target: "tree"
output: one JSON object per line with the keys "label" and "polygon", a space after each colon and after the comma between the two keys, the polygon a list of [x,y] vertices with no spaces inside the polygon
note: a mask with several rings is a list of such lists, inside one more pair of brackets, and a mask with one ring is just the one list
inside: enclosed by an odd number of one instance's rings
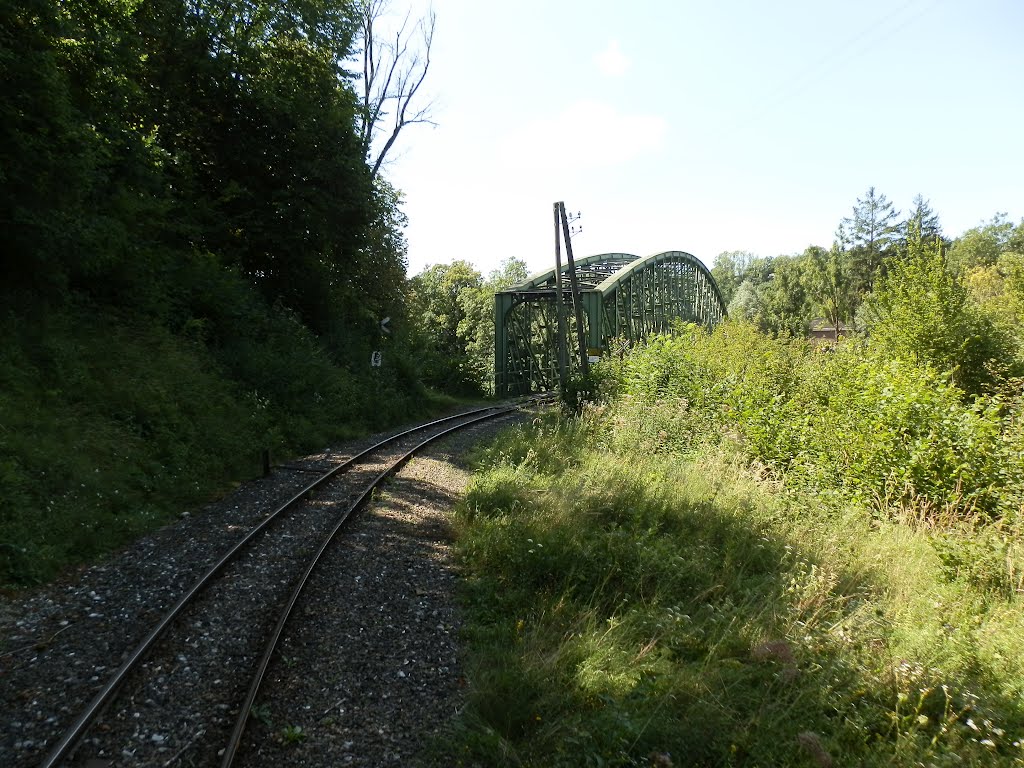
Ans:
{"label": "tree", "polygon": [[356,297],[359,305],[378,318],[403,313],[407,264],[407,244],[404,232],[408,220],[402,209],[403,194],[382,177],[378,176],[373,183],[373,214],[366,238],[358,255],[346,270],[345,285],[349,295]]}
{"label": "tree", "polygon": [[478,377],[482,390],[490,392],[494,383],[495,304],[494,293],[526,280],[527,272],[525,261],[509,256],[498,269],[492,271],[485,282],[477,288],[465,288],[458,297],[463,311],[463,317],[459,324],[458,333]]}
{"label": "tree", "polygon": [[743,320],[749,322],[755,322],[761,313],[762,299],[754,282],[750,279],[746,279],[739,285],[727,307],[729,317],[736,320]]}
{"label": "tree", "polygon": [[[372,176],[376,177],[389,152],[406,126],[419,123],[433,124],[430,118],[432,103],[417,105],[417,98],[429,71],[436,18],[433,10],[411,24],[408,11],[392,35],[385,36],[381,29],[391,0],[359,0],[360,41],[362,60],[360,107],[358,127],[364,153],[370,163]],[[383,137],[383,143],[376,151],[375,157],[371,156],[377,136]]]}
{"label": "tree", "polygon": [[1012,358],[1012,349],[1009,341],[971,299],[966,287],[948,268],[943,246],[937,241],[925,243],[912,225],[907,246],[893,261],[890,271],[879,279],[868,304],[872,320],[868,329],[872,341],[890,355],[930,365],[940,372],[949,373],[954,384],[970,395],[981,394],[997,386],[1007,373],[1007,361]]}
{"label": "tree", "polygon": [[0,65],[5,73],[0,125],[0,226],[16,258],[0,266],[0,284],[42,298],[74,295],[167,317],[171,327],[190,311],[188,296],[203,292],[183,279],[199,261],[244,275],[268,303],[293,311],[316,333],[342,338],[364,314],[391,314],[404,294],[405,268],[399,195],[373,178],[358,128],[362,105],[342,66],[351,59],[358,22],[354,3],[331,0],[111,2],[107,0],[0,0]]}
{"label": "tree", "polygon": [[745,278],[738,286],[728,306],[729,317],[746,320],[755,324],[765,333],[799,335],[806,333],[811,317],[811,306],[806,275],[806,266],[802,257],[780,256],[768,258],[754,258],[748,263]]}
{"label": "tree", "polygon": [[[969,232],[955,244],[960,247],[958,254],[966,264],[978,264],[959,273],[972,296],[993,321],[1016,339],[1019,348],[1024,349],[1024,221],[1010,232],[1004,225],[997,234],[993,233],[988,236],[976,231]],[[993,254],[998,254],[992,263]]]}
{"label": "tree", "polygon": [[82,116],[73,102],[71,84],[56,41],[73,37],[69,20],[49,0],[0,0],[0,68],[3,97],[0,103],[0,227],[5,242],[0,259],[0,292],[26,286],[45,301],[61,293],[69,270],[66,255],[73,247],[74,235],[95,178],[97,143],[95,135],[84,128]]}
{"label": "tree", "polygon": [[1013,230],[1008,238],[1006,244],[1006,251],[1022,255],[1024,255],[1024,218]]}
{"label": "tree", "polygon": [[929,201],[919,194],[913,198],[913,207],[907,219],[900,224],[901,235],[901,242],[905,245],[912,232],[919,232],[923,241],[928,242],[942,238],[942,231],[938,216],[930,206]]}
{"label": "tree", "polygon": [[869,291],[877,273],[884,270],[885,259],[891,254],[891,247],[899,236],[898,213],[883,194],[878,194],[872,185],[863,198],[858,198],[851,217],[843,219],[840,231],[840,245],[847,245],[850,257],[851,275],[854,289],[864,293]]}
{"label": "tree", "polygon": [[[968,230],[953,242],[949,255],[950,266],[959,274],[964,274],[976,267],[995,265],[1002,253],[1014,249],[1013,241],[1016,233],[1022,233],[1017,236],[1024,241],[1024,222],[1015,230],[1006,213],[997,213],[990,221]],[[1024,252],[1024,242],[1018,248],[1018,252]]]}
{"label": "tree", "polygon": [[746,277],[746,272],[755,259],[753,254],[743,251],[721,252],[715,259],[711,272],[727,306],[735,295],[737,290]]}
{"label": "tree", "polygon": [[460,335],[460,328],[466,317],[466,306],[462,298],[465,291],[481,288],[483,280],[478,270],[466,261],[455,261],[450,264],[432,265],[409,280],[410,306],[411,318],[416,328],[414,332],[419,347],[423,382],[428,385],[454,394],[476,394],[481,392],[482,377],[465,345],[465,328]]}
{"label": "tree", "polygon": [[848,254],[837,240],[828,251],[818,246],[810,246],[804,253],[810,296],[816,306],[833,327],[838,341],[840,327],[854,316],[858,302],[858,296],[852,287]]}
{"label": "tree", "polygon": [[356,126],[360,103],[340,63],[351,57],[357,23],[352,4],[326,0],[232,2],[152,0],[141,5],[138,18],[146,49],[142,92],[148,96],[149,121],[156,127],[175,208],[172,217],[182,222],[182,245],[216,254],[221,261],[245,275],[271,304],[278,303],[296,312],[316,333],[340,336],[338,324],[350,321],[353,307],[379,306],[403,294],[405,274],[380,247],[379,226],[395,198],[374,185]]}
{"label": "tree", "polygon": [[484,280],[478,271],[468,262],[458,261],[429,267],[409,281],[410,301],[424,382],[441,390],[463,394],[479,394],[489,392],[493,384],[494,330],[494,293],[526,279],[527,275],[525,261],[509,257]]}
{"label": "tree", "polygon": [[758,324],[763,331],[775,334],[788,334],[794,336],[802,336],[806,335],[813,313],[812,302],[808,291],[807,260],[801,256],[780,256],[773,260],[773,268],[770,280],[761,287],[761,313],[758,319]]}

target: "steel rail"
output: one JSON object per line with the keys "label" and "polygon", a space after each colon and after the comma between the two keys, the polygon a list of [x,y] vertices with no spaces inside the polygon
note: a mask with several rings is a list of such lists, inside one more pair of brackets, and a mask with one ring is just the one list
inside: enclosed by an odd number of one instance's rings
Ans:
{"label": "steel rail", "polygon": [[[232,546],[178,601],[153,628],[115,672],[50,750],[40,764],[40,768],[54,768],[75,748],[82,737],[112,699],[127,677],[141,662],[154,644],[179,615],[229,562],[234,560],[246,545],[282,514],[297,504],[312,491],[367,455],[416,432],[469,416],[498,410],[499,406],[490,406],[446,417],[422,424],[391,436],[356,454],[309,483],[276,509]],[[519,405],[501,412],[515,410]]]}
{"label": "steel rail", "polygon": [[239,711],[233,731],[224,750],[221,768],[231,768],[240,746],[250,716],[251,710],[294,607],[322,556],[354,511],[364,504],[374,490],[387,478],[408,461],[410,457],[438,439],[483,421],[499,417],[519,409],[515,406],[479,416],[447,428],[426,438],[397,459],[375,477],[341,515],[335,526],[325,537],[320,547],[310,560],[303,574],[294,587],[291,595],[282,611],[277,624],[266,644],[263,655],[257,666],[247,695]]}

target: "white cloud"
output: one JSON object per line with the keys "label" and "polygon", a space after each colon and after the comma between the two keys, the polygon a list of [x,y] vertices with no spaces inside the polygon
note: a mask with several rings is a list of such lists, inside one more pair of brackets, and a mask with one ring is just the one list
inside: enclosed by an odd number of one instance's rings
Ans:
{"label": "white cloud", "polygon": [[541,169],[574,171],[620,166],[643,154],[655,151],[661,147],[668,129],[668,123],[660,116],[645,114],[623,114],[609,104],[584,99],[572,104],[556,116],[534,120],[498,140],[499,162],[512,171]]}
{"label": "white cloud", "polygon": [[594,55],[593,60],[601,72],[607,76],[616,77],[622,76],[629,69],[631,62],[622,52],[618,40],[612,39],[604,50],[599,53]]}

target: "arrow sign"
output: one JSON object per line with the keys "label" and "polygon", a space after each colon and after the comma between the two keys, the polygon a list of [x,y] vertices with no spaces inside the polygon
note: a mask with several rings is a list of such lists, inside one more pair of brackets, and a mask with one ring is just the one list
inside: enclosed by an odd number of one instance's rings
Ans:
{"label": "arrow sign", "polygon": [[388,316],[381,320],[380,325],[380,329],[382,333],[389,334],[391,333],[391,330],[387,327],[390,322],[391,318]]}

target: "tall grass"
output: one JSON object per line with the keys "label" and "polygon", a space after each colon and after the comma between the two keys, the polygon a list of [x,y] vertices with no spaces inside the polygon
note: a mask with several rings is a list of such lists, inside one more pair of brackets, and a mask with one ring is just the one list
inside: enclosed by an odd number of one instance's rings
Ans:
{"label": "tall grass", "polygon": [[[1024,765],[1024,579],[1024,540],[1010,508],[1015,490],[989,481],[971,486],[974,468],[963,468],[954,485],[942,479],[944,453],[915,434],[964,452],[1013,444],[1008,410],[966,404],[938,378],[902,397],[915,401],[905,408],[865,400],[860,412],[839,396],[815,403],[813,373],[824,376],[834,395],[843,385],[839,364],[800,347],[765,341],[740,329],[717,355],[698,353],[706,338],[659,342],[673,354],[650,355],[651,367],[629,357],[604,385],[615,397],[575,419],[551,417],[508,432],[478,457],[480,468],[458,513],[458,550],[464,575],[469,703],[450,739],[463,765],[556,766],[739,765]],[[815,417],[828,417],[827,403],[844,403],[831,418],[851,424],[866,412],[897,425],[834,445],[827,434],[814,440]],[[866,467],[890,450],[887,466],[846,483],[849,468]],[[981,473],[1006,471],[1008,452],[990,460]],[[924,474],[908,472],[904,462],[917,456]],[[939,415],[951,425],[929,423]]]}
{"label": "tall grass", "polygon": [[921,502],[933,510],[959,510],[965,517],[979,511],[990,517],[1020,517],[1024,496],[1024,434],[1020,418],[1021,400],[995,396],[969,398],[951,383],[949,375],[908,360],[894,359],[862,341],[822,350],[801,341],[781,341],[765,337],[750,326],[724,322],[712,334],[693,326],[674,336],[657,337],[622,360],[601,365],[605,388],[614,393],[620,418],[646,423],[676,448],[730,441],[752,460],[763,462],[786,476],[789,483],[867,503],[880,501]]}

